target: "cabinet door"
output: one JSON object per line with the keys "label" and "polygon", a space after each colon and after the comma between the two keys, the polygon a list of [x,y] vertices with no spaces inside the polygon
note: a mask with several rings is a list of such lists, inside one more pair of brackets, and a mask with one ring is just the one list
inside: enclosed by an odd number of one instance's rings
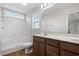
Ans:
{"label": "cabinet door", "polygon": [[59,53],[58,50],[59,52],[58,48],[54,47],[50,45],[46,45],[46,55],[49,56],[58,56],[59,54]]}
{"label": "cabinet door", "polygon": [[[62,53],[68,55],[66,54],[71,55],[75,55],[75,54],[79,55],[79,44],[77,44],[66,42],[60,42],[61,51],[62,50],[66,50],[66,51],[62,51]],[[69,51],[71,53],[65,52],[67,51]]]}
{"label": "cabinet door", "polygon": [[33,54],[36,56],[38,56],[39,52],[39,45],[37,41],[35,40],[33,40]]}
{"label": "cabinet door", "polygon": [[69,52],[62,50],[61,52],[61,56],[79,56],[71,52]]}
{"label": "cabinet door", "polygon": [[54,39],[46,39],[46,44],[48,44],[54,46],[58,48],[59,46],[59,41]]}
{"label": "cabinet door", "polygon": [[45,56],[45,44],[44,43],[40,43],[39,41],[39,56]]}

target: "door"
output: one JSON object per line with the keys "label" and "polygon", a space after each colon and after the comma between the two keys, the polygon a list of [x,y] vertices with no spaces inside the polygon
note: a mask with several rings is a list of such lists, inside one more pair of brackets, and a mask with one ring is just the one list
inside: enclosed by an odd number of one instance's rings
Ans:
{"label": "door", "polygon": [[40,43],[39,41],[39,56],[45,56],[45,44],[44,43]]}
{"label": "door", "polygon": [[40,55],[39,54],[39,42],[38,42],[35,40],[33,40],[33,54],[36,56]]}

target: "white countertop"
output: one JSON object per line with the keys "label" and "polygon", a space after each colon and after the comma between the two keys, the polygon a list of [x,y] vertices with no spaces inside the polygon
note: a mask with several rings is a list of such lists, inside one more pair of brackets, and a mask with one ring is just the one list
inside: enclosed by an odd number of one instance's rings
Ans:
{"label": "white countertop", "polygon": [[46,34],[48,35],[40,34],[35,34],[32,36],[37,36],[47,38],[59,40],[64,41],[70,42],[74,43],[79,44],[79,35],[77,34]]}

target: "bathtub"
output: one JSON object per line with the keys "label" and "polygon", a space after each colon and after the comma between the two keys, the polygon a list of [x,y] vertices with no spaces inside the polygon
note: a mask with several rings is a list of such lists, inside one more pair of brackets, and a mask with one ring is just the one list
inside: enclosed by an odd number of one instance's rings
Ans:
{"label": "bathtub", "polygon": [[12,45],[6,48],[0,50],[0,54],[1,56],[7,54],[20,50],[26,48],[33,45],[32,44],[31,42],[26,42],[28,43],[24,43],[16,44],[12,46]]}

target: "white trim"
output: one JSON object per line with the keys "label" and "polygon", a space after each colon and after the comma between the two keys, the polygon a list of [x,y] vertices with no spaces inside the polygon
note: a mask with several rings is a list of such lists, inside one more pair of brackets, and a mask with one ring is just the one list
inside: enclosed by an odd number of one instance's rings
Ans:
{"label": "white trim", "polygon": [[2,6],[3,9],[8,10],[21,14],[26,15],[24,13],[13,10]]}

